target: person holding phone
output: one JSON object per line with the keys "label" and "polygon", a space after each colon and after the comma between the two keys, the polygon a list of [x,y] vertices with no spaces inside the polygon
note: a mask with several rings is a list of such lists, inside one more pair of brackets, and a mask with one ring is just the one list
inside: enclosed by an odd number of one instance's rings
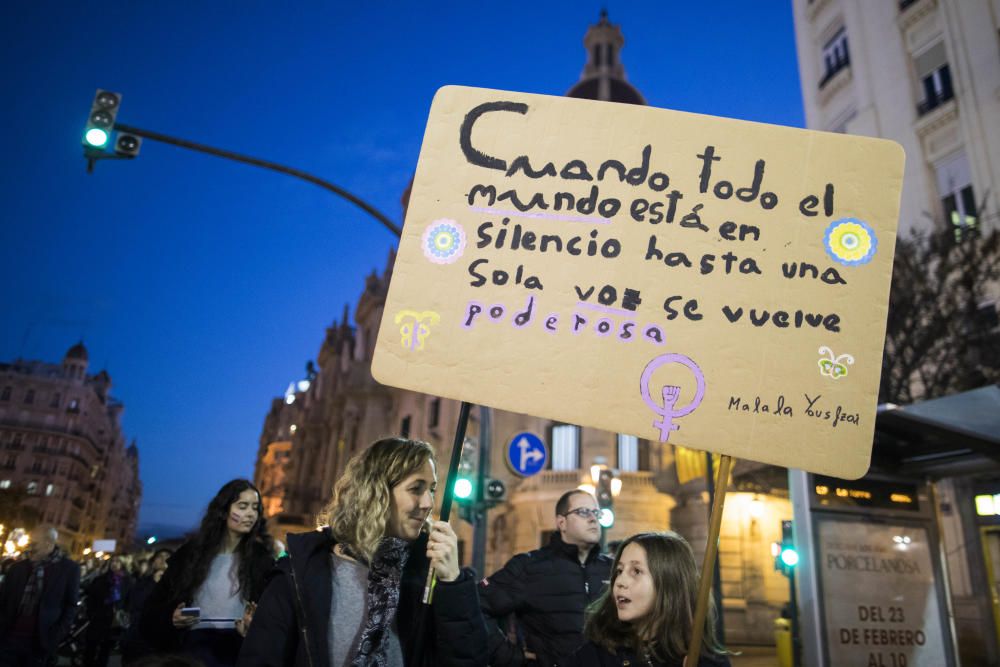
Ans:
{"label": "person holding phone", "polygon": [[[334,489],[334,497],[320,519],[328,525],[320,531],[288,535],[287,558],[282,558],[262,597],[240,653],[238,664],[242,667],[285,666],[320,667],[366,666],[391,667],[486,667],[486,627],[479,609],[474,573],[458,566],[457,537],[448,522],[430,520],[438,478],[433,451],[428,443],[400,438],[385,438],[354,455]],[[438,578],[430,607],[425,617],[422,596],[430,567]]]}
{"label": "person holding phone", "polygon": [[274,543],[266,528],[259,491],[249,480],[235,479],[224,485],[210,503],[197,532],[170,557],[168,568],[150,595],[142,615],[140,631],[145,641],[157,651],[180,653],[199,659],[208,667],[234,665],[246,627],[252,618],[253,603],[258,600],[264,588],[266,574],[274,564]]}

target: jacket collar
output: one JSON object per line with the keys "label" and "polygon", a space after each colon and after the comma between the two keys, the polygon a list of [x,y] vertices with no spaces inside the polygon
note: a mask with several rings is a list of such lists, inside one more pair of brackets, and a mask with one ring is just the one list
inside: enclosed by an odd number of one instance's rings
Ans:
{"label": "jacket collar", "polygon": [[[555,531],[550,539],[549,548],[556,553],[579,563],[579,548],[575,545],[569,544],[563,541],[559,531]],[[600,555],[600,549],[599,545],[594,545],[590,550],[583,564],[589,564]]]}

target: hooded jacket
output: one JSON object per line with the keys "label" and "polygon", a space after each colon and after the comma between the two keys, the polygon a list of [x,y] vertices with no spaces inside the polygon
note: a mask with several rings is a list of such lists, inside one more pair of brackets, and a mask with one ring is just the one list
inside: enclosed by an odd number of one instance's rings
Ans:
{"label": "hooded jacket", "polygon": [[491,664],[498,667],[517,666],[525,663],[524,650],[536,654],[536,664],[546,667],[559,664],[560,659],[571,654],[584,642],[583,631],[585,608],[597,598],[609,581],[612,559],[594,545],[583,564],[579,559],[577,546],[564,543],[556,532],[547,546],[531,552],[514,556],[502,569],[480,582],[479,591],[482,609],[488,620],[496,620],[514,613],[524,634],[524,648],[512,645],[494,623],[490,623],[489,647]]}
{"label": "hooded jacket", "polygon": [[[328,528],[322,531],[288,535],[288,556],[280,560],[272,572],[241,649],[238,662],[239,667],[295,666],[300,667],[330,667],[330,651],[328,635],[332,591],[331,550],[336,542]],[[421,599],[429,564],[425,554],[427,537],[423,534],[413,545],[401,577],[399,605],[395,616],[406,667],[485,667],[487,663],[486,628],[479,608],[474,577],[470,570],[463,570],[454,582],[437,582],[423,633],[417,628],[422,608]],[[418,663],[414,654],[421,635],[423,642],[423,657]]]}

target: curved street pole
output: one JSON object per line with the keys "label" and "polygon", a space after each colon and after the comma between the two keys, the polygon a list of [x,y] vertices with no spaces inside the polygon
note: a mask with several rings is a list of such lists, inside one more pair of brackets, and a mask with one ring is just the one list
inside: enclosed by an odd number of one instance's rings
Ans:
{"label": "curved street pole", "polygon": [[120,123],[114,123],[114,129],[152,140],[174,145],[193,150],[275,171],[299,178],[319,186],[351,202],[375,218],[398,238],[401,234],[401,229],[386,216],[368,203],[344,189],[320,178],[304,171],[269,161],[213,147]]}

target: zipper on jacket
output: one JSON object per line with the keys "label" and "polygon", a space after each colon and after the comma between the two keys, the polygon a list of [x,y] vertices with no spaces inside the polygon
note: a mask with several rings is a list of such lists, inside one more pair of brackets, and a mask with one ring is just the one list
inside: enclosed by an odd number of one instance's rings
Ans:
{"label": "zipper on jacket", "polygon": [[300,628],[302,633],[307,662],[310,667],[314,664],[312,659],[305,619],[304,607],[301,598],[298,583],[293,564],[291,562],[291,553],[288,554],[290,564],[289,570],[292,578],[292,582],[296,600],[296,609]]}

